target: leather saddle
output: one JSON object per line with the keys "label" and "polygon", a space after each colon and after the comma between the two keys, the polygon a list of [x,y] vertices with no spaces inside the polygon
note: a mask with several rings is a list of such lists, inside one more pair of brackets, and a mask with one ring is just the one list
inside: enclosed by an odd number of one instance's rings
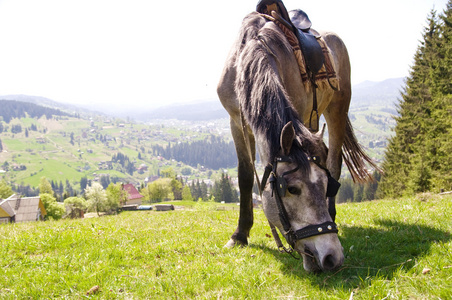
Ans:
{"label": "leather saddle", "polygon": [[289,12],[289,16],[292,23],[294,27],[295,33],[299,41],[301,50],[305,58],[306,63],[309,70],[314,74],[318,73],[324,63],[324,58],[323,51],[317,39],[320,35],[310,27],[312,24],[308,16],[303,10],[297,9]]}
{"label": "leather saddle", "polygon": [[305,59],[307,69],[314,75],[319,72],[324,63],[324,57],[322,49],[317,40],[320,36],[315,30],[311,29],[312,24],[307,14],[303,10],[298,9],[288,12],[281,0],[260,0],[257,5],[256,10],[260,13],[271,15],[271,11],[275,11],[287,22],[283,23],[292,30],[297,37],[300,45],[301,51]]}

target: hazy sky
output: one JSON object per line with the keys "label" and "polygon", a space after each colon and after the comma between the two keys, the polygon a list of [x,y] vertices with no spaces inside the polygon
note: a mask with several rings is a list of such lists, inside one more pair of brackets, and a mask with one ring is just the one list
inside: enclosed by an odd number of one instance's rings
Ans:
{"label": "hazy sky", "polygon": [[[190,0],[157,1],[143,0],[0,0],[0,95],[22,94],[46,97],[61,102],[88,104],[103,103],[113,106],[133,106],[144,105],[148,108],[172,103],[216,98],[216,87],[224,62],[244,16],[255,9],[257,0]],[[307,11],[315,29],[333,31],[340,35],[348,47],[352,65],[352,82],[357,83],[367,80],[378,81],[390,78],[407,76],[430,10],[434,8],[440,13],[445,9],[447,0],[382,0],[378,1],[358,0],[318,0],[312,1],[284,0],[287,10],[299,8]]]}

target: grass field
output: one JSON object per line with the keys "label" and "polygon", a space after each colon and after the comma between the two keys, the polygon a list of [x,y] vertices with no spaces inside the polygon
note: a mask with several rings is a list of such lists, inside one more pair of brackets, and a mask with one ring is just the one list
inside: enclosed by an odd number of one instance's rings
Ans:
{"label": "grass field", "polygon": [[81,299],[85,297],[104,299],[200,299],[223,298],[276,299],[450,299],[452,294],[452,246],[451,235],[452,197],[422,195],[415,198],[338,205],[338,221],[340,237],[346,256],[344,266],[335,273],[308,274],[303,270],[301,262],[277,251],[263,212],[257,209],[249,247],[230,249],[222,248],[237,225],[238,210],[219,210],[213,203],[176,203],[187,209],[168,212],[141,211],[137,212],[124,212],[117,216],[52,222],[0,225],[2,244],[0,250],[0,299],[25,299],[56,298]]}

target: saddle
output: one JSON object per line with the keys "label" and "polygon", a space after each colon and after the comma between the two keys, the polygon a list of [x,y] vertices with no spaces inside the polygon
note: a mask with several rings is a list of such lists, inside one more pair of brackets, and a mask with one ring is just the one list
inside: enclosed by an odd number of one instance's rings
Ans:
{"label": "saddle", "polygon": [[281,0],[260,0],[256,8],[256,10],[260,13],[272,16],[276,18],[293,32],[297,38],[303,55],[304,57],[307,69],[314,75],[318,73],[323,66],[325,58],[321,46],[317,40],[320,36],[315,30],[311,29],[312,24],[307,14],[303,11],[299,9],[288,12]]}

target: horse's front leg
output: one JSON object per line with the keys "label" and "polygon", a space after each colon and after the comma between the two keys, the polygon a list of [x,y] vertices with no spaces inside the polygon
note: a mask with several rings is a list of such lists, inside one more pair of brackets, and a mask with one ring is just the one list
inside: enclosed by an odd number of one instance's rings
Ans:
{"label": "horse's front leg", "polygon": [[254,138],[250,134],[248,139],[246,136],[247,132],[243,132],[243,128],[231,118],[231,131],[235,144],[238,160],[238,180],[240,192],[240,214],[237,228],[231,237],[230,241],[226,245],[226,247],[233,247],[236,245],[247,245],[250,231],[253,224],[253,214],[252,191],[254,179],[253,166],[251,162],[254,161],[255,153],[255,145]]}

